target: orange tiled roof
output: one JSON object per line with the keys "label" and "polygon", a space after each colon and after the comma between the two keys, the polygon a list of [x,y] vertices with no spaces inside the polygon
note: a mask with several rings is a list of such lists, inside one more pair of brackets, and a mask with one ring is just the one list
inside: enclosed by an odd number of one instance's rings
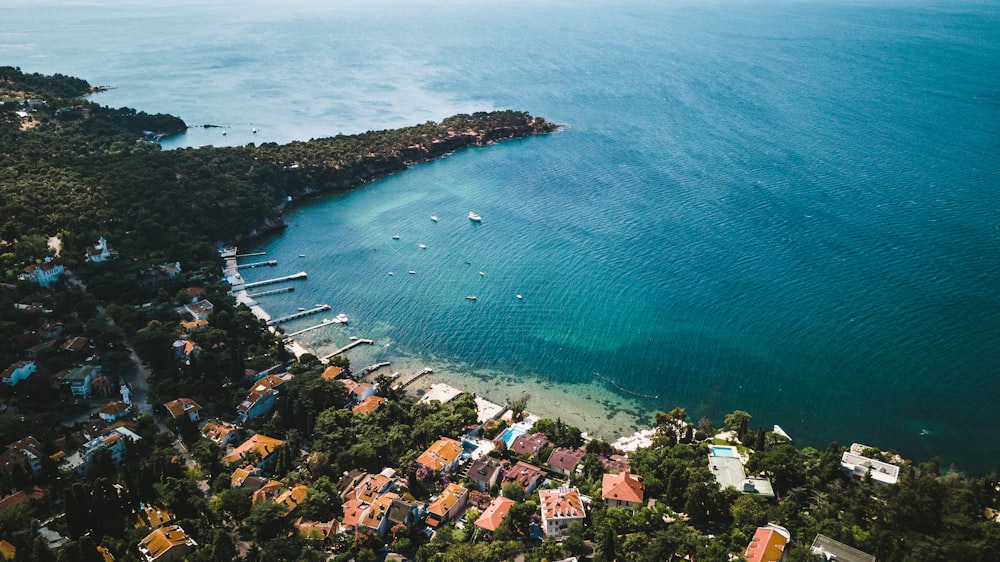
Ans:
{"label": "orange tiled roof", "polygon": [[131,406],[121,401],[113,401],[104,405],[99,411],[100,414],[112,416],[116,416],[129,410]]}
{"label": "orange tiled roof", "polygon": [[570,518],[581,518],[585,517],[585,513],[578,488],[569,488],[567,489],[554,489],[540,490],[539,494],[543,518],[547,519]]}
{"label": "orange tiled roof", "polygon": [[388,511],[391,505],[393,499],[397,499],[398,495],[390,492],[382,495],[375,500],[368,509],[358,521],[358,526],[375,530],[379,527],[383,518]]}
{"label": "orange tiled roof", "polygon": [[174,548],[182,548],[185,554],[189,548],[197,544],[186,535],[185,531],[178,525],[171,525],[153,531],[139,543],[139,548],[141,552],[147,560],[155,560],[162,556]]}
{"label": "orange tiled roof", "polygon": [[237,468],[233,473],[231,480],[231,487],[236,488],[241,487],[246,478],[255,473],[258,470],[252,466],[246,466],[248,467]]}
{"label": "orange tiled roof", "polygon": [[788,540],[774,529],[765,527],[758,527],[747,549],[745,555],[747,562],[778,562],[782,557],[784,548]]}
{"label": "orange tiled roof", "polygon": [[389,482],[389,478],[380,474],[369,474],[357,484],[352,493],[356,499],[365,503],[373,503],[381,491]]}
{"label": "orange tiled roof", "polygon": [[260,460],[266,459],[277,447],[281,446],[284,442],[278,439],[269,437],[262,434],[256,434],[245,441],[231,452],[222,458],[222,462],[227,463],[237,462],[250,453],[255,453],[259,455]]}
{"label": "orange tiled roof", "polygon": [[343,372],[343,368],[336,366],[329,366],[322,373],[321,377],[326,380],[332,380],[337,379]]}
{"label": "orange tiled roof", "polygon": [[522,461],[518,461],[515,465],[508,470],[504,475],[504,480],[509,481],[514,481],[519,482],[522,486],[526,488],[535,480],[545,473],[543,470],[535,466]]}
{"label": "orange tiled roof", "polygon": [[301,517],[294,523],[300,537],[309,540],[325,540],[329,538],[336,527],[336,520],[331,520],[326,522],[310,521],[305,521]]}
{"label": "orange tiled roof", "polygon": [[255,505],[259,503],[276,499],[280,494],[282,486],[280,482],[271,479],[260,488],[252,493],[252,504]]}
{"label": "orange tiled roof", "polygon": [[219,420],[208,421],[202,428],[201,433],[203,437],[212,441],[217,444],[221,444],[225,440],[227,435],[231,432],[240,429],[240,427],[231,423]]}
{"label": "orange tiled roof", "polygon": [[0,540],[0,556],[5,560],[14,560],[16,555],[16,549],[14,545],[9,542],[5,540]]}
{"label": "orange tiled roof", "polygon": [[174,517],[170,512],[163,508],[157,506],[149,505],[143,508],[139,513],[137,527],[150,527],[155,529],[164,525],[172,521]]}
{"label": "orange tiled roof", "polygon": [[344,516],[342,524],[346,527],[353,528],[357,526],[362,516],[364,515],[367,508],[367,504],[356,499],[350,499],[342,505]]}
{"label": "orange tiled roof", "polygon": [[602,484],[602,496],[604,499],[617,500],[638,503],[643,502],[644,492],[644,485],[638,479],[636,475],[622,472],[617,474],[604,474]]}
{"label": "orange tiled roof", "polygon": [[500,496],[494,500],[475,522],[475,525],[487,531],[495,531],[500,526],[512,507],[516,502],[510,499]]}
{"label": "orange tiled roof", "polygon": [[460,485],[451,482],[442,493],[428,508],[428,512],[444,518],[447,513],[462,497],[468,493],[468,490]]}
{"label": "orange tiled roof", "polygon": [[189,398],[179,398],[173,401],[163,404],[175,419],[187,414],[188,412],[192,410],[196,412],[201,410],[201,406]]}
{"label": "orange tiled roof", "polygon": [[285,508],[285,514],[287,515],[294,511],[305,499],[308,488],[305,485],[297,484],[291,488],[286,490],[276,497],[274,501]]}
{"label": "orange tiled roof", "polygon": [[364,399],[357,405],[352,408],[352,413],[356,415],[362,415],[371,413],[376,411],[387,403],[387,399],[383,397],[375,395],[373,395]]}
{"label": "orange tiled roof", "polygon": [[446,437],[442,437],[421,454],[417,459],[417,463],[427,467],[432,470],[440,470],[445,467],[450,465],[461,455],[462,451],[461,443],[456,440]]}

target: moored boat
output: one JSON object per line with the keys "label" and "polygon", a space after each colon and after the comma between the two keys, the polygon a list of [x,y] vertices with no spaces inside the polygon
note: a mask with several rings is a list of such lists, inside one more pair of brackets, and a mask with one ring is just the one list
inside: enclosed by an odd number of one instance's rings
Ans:
{"label": "moored boat", "polygon": [[479,215],[474,212],[470,211],[468,217],[471,220],[475,222],[481,222],[482,220],[481,216]]}

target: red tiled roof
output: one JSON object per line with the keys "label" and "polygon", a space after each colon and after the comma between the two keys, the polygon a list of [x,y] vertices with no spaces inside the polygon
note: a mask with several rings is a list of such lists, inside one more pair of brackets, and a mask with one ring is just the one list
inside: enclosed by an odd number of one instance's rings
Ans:
{"label": "red tiled roof", "polygon": [[494,500],[475,522],[475,525],[487,531],[495,531],[500,526],[512,507],[516,502],[510,499],[500,496]]}
{"label": "red tiled roof", "polygon": [[644,485],[638,481],[638,476],[623,472],[616,474],[604,474],[602,484],[602,497],[607,500],[616,500],[637,503],[642,503],[644,496]]}

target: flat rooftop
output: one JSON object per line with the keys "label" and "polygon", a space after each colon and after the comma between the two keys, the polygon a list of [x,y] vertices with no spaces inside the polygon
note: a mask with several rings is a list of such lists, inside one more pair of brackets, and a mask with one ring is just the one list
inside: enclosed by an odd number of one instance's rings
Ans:
{"label": "flat rooftop", "polygon": [[479,423],[483,423],[497,418],[507,409],[504,407],[477,396],[474,398],[477,409],[477,418]]}
{"label": "flat rooftop", "polygon": [[443,404],[450,401],[464,393],[463,391],[442,383],[434,383],[426,393],[420,398],[420,402],[428,403],[433,401],[437,401]]}

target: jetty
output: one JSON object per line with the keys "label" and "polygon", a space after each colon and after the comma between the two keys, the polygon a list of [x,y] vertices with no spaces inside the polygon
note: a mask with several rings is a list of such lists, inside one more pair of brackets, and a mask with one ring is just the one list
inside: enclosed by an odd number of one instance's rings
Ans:
{"label": "jetty", "polygon": [[332,319],[326,318],[320,323],[285,335],[289,338],[327,326],[335,324],[341,324],[346,323],[336,319]]}
{"label": "jetty", "polygon": [[291,275],[275,278],[253,282],[244,284],[243,289],[247,290],[252,288],[293,280],[303,279],[307,278],[307,272],[301,271]]}
{"label": "jetty", "polygon": [[286,287],[264,291],[252,294],[248,293],[247,296],[251,298],[254,298],[272,295],[287,292],[293,292],[295,288],[291,286]]}
{"label": "jetty", "polygon": [[311,315],[322,312],[328,311],[332,308],[326,304],[322,304],[311,309],[299,311],[299,312],[272,319],[268,321],[268,325],[272,325]]}
{"label": "jetty", "polygon": [[[233,252],[231,256],[235,258],[243,258],[248,257],[261,256],[266,255],[266,252],[257,252],[253,253],[235,254],[235,248],[232,248]],[[231,257],[225,255],[222,257]]]}
{"label": "jetty", "polygon": [[434,371],[430,368],[425,368],[418,372],[408,376],[397,384],[392,387],[395,389],[401,389],[407,386],[425,374],[429,374]]}
{"label": "jetty", "polygon": [[356,374],[356,378],[360,379],[377,370],[392,364],[389,362],[383,362],[367,366]]}
{"label": "jetty", "polygon": [[269,260],[265,261],[243,264],[237,265],[237,269],[254,269],[252,268],[271,266],[269,267],[277,266],[278,263],[277,260]]}
{"label": "jetty", "polygon": [[343,353],[357,346],[362,344],[366,344],[370,345],[374,343],[374,341],[369,339],[358,339],[343,347],[338,349],[333,352],[326,355],[321,358],[324,362],[335,356]]}

